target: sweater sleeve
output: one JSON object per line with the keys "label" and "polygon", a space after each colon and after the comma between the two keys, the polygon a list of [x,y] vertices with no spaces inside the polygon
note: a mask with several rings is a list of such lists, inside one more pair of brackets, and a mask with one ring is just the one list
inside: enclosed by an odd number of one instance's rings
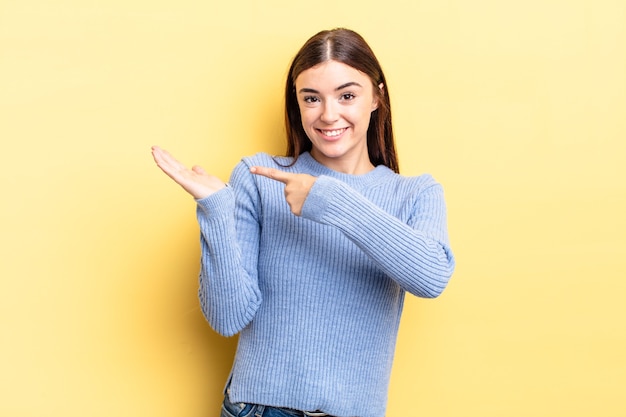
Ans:
{"label": "sweater sleeve", "polygon": [[197,201],[197,214],[201,235],[201,267],[199,281],[199,297],[203,313],[212,328],[224,336],[231,336],[239,332],[250,323],[262,301],[261,293],[258,285],[257,268],[260,227],[255,207],[258,207],[258,192],[243,161],[233,170],[229,186],[206,198]]}
{"label": "sweater sleeve", "polygon": [[419,191],[407,222],[402,221],[377,206],[357,191],[339,180],[325,176],[320,176],[311,189],[302,209],[302,217],[337,228],[354,243],[389,277],[395,281],[405,290],[417,296],[431,298],[439,296],[447,285],[455,266],[455,261],[449,245],[447,230],[446,210],[442,187],[434,181]]}

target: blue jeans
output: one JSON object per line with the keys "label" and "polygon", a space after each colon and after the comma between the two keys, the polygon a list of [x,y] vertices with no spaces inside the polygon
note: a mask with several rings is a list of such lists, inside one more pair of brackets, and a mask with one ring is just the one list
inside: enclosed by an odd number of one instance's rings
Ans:
{"label": "blue jeans", "polygon": [[253,404],[241,403],[231,403],[227,394],[224,397],[224,401],[222,405],[220,417],[306,417],[308,416],[301,411]]}

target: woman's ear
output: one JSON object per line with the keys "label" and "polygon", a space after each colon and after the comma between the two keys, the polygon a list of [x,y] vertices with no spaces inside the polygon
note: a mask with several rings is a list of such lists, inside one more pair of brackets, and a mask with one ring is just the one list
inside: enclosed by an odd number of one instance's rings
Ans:
{"label": "woman's ear", "polygon": [[[375,94],[374,93],[372,109],[372,112],[376,110],[379,106],[379,95]],[[378,86],[378,87],[380,91],[380,95],[383,96],[385,95],[384,90],[384,84],[382,83],[381,82]]]}

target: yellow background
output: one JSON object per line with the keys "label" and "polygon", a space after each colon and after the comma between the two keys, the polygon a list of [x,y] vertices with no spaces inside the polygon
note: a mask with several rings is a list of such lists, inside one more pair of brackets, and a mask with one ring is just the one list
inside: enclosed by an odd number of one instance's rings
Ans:
{"label": "yellow background", "polygon": [[459,266],[445,294],[437,300],[409,299],[402,323],[390,393],[388,416],[565,417],[626,416],[626,57],[626,3],[622,0],[479,0],[362,2],[354,0],[213,2],[196,0],[0,0],[0,339],[0,416],[217,416],[220,392],[234,353],[235,340],[218,337],[203,320],[197,303],[198,237],[193,200],[158,171],[150,158],[150,145],[162,145],[188,164],[199,163],[225,180],[240,157],[260,151],[283,152],[282,90],[289,59],[309,36],[322,29],[345,25],[362,33],[380,57],[389,82],[402,172],[409,176],[429,171],[444,185],[449,209],[449,228]]}

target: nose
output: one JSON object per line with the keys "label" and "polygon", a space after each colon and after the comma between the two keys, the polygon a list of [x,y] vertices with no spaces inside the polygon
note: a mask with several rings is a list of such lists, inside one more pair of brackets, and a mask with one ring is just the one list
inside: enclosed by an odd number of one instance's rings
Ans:
{"label": "nose", "polygon": [[325,123],[330,124],[338,120],[338,111],[336,107],[336,103],[331,100],[324,102],[322,112],[320,119]]}

